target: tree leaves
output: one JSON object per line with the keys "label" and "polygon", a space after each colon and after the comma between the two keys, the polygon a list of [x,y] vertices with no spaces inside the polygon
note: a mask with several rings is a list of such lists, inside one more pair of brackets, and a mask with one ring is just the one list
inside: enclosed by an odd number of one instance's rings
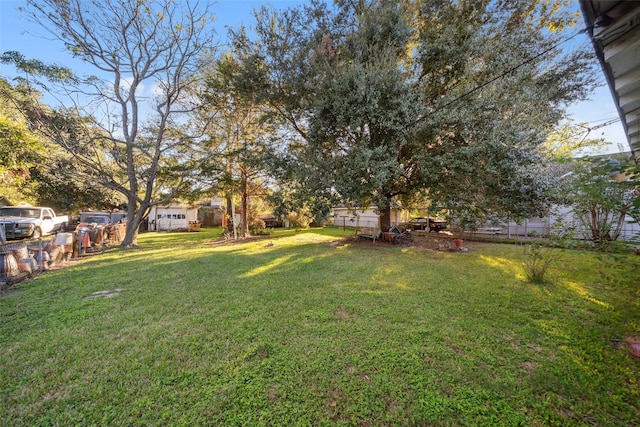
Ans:
{"label": "tree leaves", "polygon": [[198,136],[185,122],[185,112],[192,108],[185,96],[188,88],[198,82],[199,71],[208,60],[213,49],[213,28],[205,26],[210,16],[207,7],[194,2],[131,0],[28,0],[25,10],[33,20],[47,30],[74,54],[94,69],[96,76],[75,80],[62,68],[46,66],[38,61],[26,61],[18,54],[9,54],[6,58],[30,75],[41,75],[57,85],[65,101],[59,109],[39,109],[39,129],[74,158],[84,179],[104,188],[118,192],[125,198],[128,211],[127,231],[122,246],[135,244],[139,226],[152,205],[171,202],[186,187],[193,162],[191,145]]}
{"label": "tree leaves", "polygon": [[298,183],[311,182],[352,204],[375,203],[383,209],[394,198],[415,202],[422,193],[441,206],[463,208],[477,215],[492,211],[519,217],[543,211],[548,181],[540,177],[542,157],[538,148],[563,115],[562,106],[585,95],[591,76],[585,52],[554,49],[567,35],[548,31],[550,24],[558,31],[574,23],[575,16],[566,13],[561,2],[405,2],[373,1],[364,3],[338,2],[332,11],[319,4],[281,14],[265,11],[257,15],[258,39],[252,44],[267,70],[270,90],[264,95],[282,116],[305,126],[304,140],[290,153],[295,160],[294,178]]}

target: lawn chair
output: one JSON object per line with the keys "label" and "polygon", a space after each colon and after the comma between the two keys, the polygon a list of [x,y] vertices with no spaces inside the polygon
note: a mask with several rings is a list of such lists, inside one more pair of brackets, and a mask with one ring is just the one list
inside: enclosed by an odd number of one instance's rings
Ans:
{"label": "lawn chair", "polygon": [[413,242],[413,236],[409,230],[400,231],[400,229],[396,226],[392,226],[388,232],[383,232],[383,239],[386,241],[395,245],[398,244],[405,244]]}
{"label": "lawn chair", "polygon": [[364,228],[361,233],[358,234],[358,240],[364,239],[365,240],[371,240],[375,243],[375,240],[380,238],[380,230],[377,228]]}

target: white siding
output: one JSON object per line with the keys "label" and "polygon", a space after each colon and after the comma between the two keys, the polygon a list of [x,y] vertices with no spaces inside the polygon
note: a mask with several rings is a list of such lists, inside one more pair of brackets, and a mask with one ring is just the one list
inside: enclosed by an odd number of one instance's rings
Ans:
{"label": "white siding", "polygon": [[[363,211],[358,209],[354,211],[347,208],[334,208],[333,211],[334,226],[344,226],[375,228],[379,226],[379,215],[375,212],[374,208],[370,208]],[[394,225],[401,223],[401,211],[398,209],[391,209],[391,224]]]}
{"label": "white siding", "polygon": [[149,230],[154,231],[174,231],[182,229],[184,230],[188,229],[189,221],[197,221],[197,209],[190,209],[178,206],[169,206],[163,207],[159,206],[151,208],[149,216]]}

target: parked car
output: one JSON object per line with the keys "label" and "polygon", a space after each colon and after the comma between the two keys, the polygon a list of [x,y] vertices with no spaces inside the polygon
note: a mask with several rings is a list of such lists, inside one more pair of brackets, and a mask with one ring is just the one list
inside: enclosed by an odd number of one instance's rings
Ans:
{"label": "parked car", "polygon": [[80,221],[75,229],[80,239],[85,232],[88,236],[89,243],[85,241],[84,246],[88,244],[94,247],[99,247],[108,243],[120,243],[126,229],[126,221],[121,220],[115,223],[113,221],[113,213],[109,212],[93,211],[80,213]]}
{"label": "parked car", "polygon": [[31,238],[36,239],[42,236],[54,233],[66,229],[69,219],[67,215],[57,215],[51,208],[45,207],[21,206],[5,206],[0,208],[0,224],[4,229],[5,235],[7,239],[14,239]]}
{"label": "parked car", "polygon": [[418,217],[414,218],[407,222],[402,224],[405,228],[416,231],[417,230],[431,231],[438,232],[447,228],[447,222],[444,220],[427,217]]}

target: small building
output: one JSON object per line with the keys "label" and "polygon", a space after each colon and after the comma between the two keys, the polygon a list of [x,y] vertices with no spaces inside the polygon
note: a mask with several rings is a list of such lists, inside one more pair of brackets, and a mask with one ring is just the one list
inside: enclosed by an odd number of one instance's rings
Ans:
{"label": "small building", "polygon": [[[377,207],[373,206],[366,208],[351,208],[344,206],[338,206],[333,208],[333,221],[334,225],[343,227],[348,226],[356,227],[360,228],[364,227],[371,228],[378,228],[380,215],[376,211]],[[402,221],[402,209],[398,207],[391,207],[391,225],[399,225]]]}
{"label": "small building", "polygon": [[266,228],[270,228],[283,227],[284,223],[281,218],[279,218],[272,214],[264,214],[266,215],[262,215],[259,217],[264,223]]}
{"label": "small building", "polygon": [[218,227],[222,227],[225,222],[226,207],[224,202],[219,196],[213,199],[200,202],[198,213],[198,219],[202,227],[207,227],[211,228]]}
{"label": "small building", "polygon": [[173,204],[166,206],[153,206],[150,210],[148,218],[148,231],[188,231],[190,222],[198,221],[198,208],[179,204]]}

